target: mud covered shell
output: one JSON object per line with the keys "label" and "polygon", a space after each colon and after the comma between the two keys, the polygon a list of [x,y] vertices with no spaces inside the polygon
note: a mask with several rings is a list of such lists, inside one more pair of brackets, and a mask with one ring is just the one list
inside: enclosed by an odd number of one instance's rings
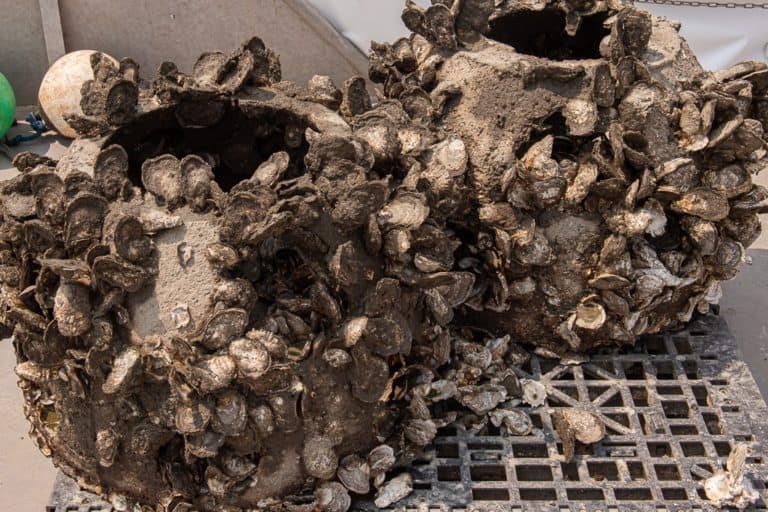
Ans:
{"label": "mud covered shell", "polygon": [[721,169],[709,171],[702,176],[702,183],[712,190],[722,193],[729,199],[750,191],[752,187],[752,181],[749,172],[745,170],[743,166],[736,164],[732,164]]}
{"label": "mud covered shell", "polygon": [[256,340],[248,338],[239,338],[229,344],[228,351],[230,355],[234,360],[238,370],[241,375],[246,378],[256,379],[265,373],[269,368],[271,364],[271,358],[269,353],[262,343]]}
{"label": "mud covered shell", "polygon": [[434,421],[430,419],[413,419],[407,421],[402,428],[406,439],[417,446],[428,446],[434,439],[437,432],[437,427]]}
{"label": "mud covered shell", "polygon": [[450,306],[455,308],[467,301],[472,291],[475,282],[475,278],[474,274],[467,272],[439,272],[430,275],[422,279],[419,283],[421,287],[435,290],[442,295]]}
{"label": "mud covered shell", "polygon": [[566,409],[561,411],[556,411],[553,415],[553,423],[557,432],[561,439],[563,444],[563,451],[566,461],[570,461],[573,457],[575,452],[575,440],[585,444],[590,444],[598,442],[605,437],[605,426],[598,416],[594,413],[580,409]]}
{"label": "mud covered shell", "polygon": [[184,434],[192,434],[204,432],[206,428],[211,420],[213,414],[210,406],[202,402],[197,402],[189,404],[182,404],[176,409],[175,418],[175,425],[177,430]]}
{"label": "mud covered shell", "polygon": [[696,216],[708,221],[719,221],[724,219],[729,213],[729,207],[726,196],[711,189],[702,187],[693,190],[685,194],[679,199],[675,201],[671,204],[671,208],[678,212]]}
{"label": "mud covered shell", "polygon": [[409,354],[411,345],[411,332],[393,320],[386,318],[369,318],[366,322],[359,339],[370,351],[378,355],[385,357],[400,353]]}
{"label": "mud covered shell", "polygon": [[102,390],[107,394],[114,394],[123,392],[131,385],[133,380],[141,368],[141,353],[136,347],[129,347],[120,353],[115,359],[112,365],[112,369],[102,386]]}
{"label": "mud covered shell", "polygon": [[239,263],[239,256],[236,250],[232,247],[223,243],[214,243],[207,245],[205,255],[208,260],[215,268],[226,269],[232,269]]}
{"label": "mud covered shell", "polygon": [[227,436],[237,436],[243,433],[246,428],[248,421],[248,412],[246,400],[241,394],[234,390],[227,390],[216,396],[211,423],[211,428],[215,431]]}
{"label": "mud covered shell", "polygon": [[100,240],[103,220],[108,207],[107,203],[102,197],[88,193],[80,193],[67,206],[65,214],[65,243],[75,252],[80,252],[96,241]]}
{"label": "mud covered shell", "polygon": [[122,197],[126,192],[129,185],[128,176],[129,165],[128,154],[122,146],[115,144],[102,149],[99,153],[94,164],[93,178],[98,187],[99,191],[109,200],[114,200]]}
{"label": "mud covered shell", "polygon": [[351,353],[353,361],[351,376],[352,392],[354,396],[363,402],[370,403],[377,401],[384,391],[386,387],[389,376],[389,369],[386,361],[370,353],[370,351],[358,344],[353,347]]}
{"label": "mud covered shell", "polygon": [[185,450],[194,457],[201,458],[210,458],[214,457],[218,454],[218,450],[224,445],[225,440],[225,436],[219,433],[208,430],[198,434],[191,434],[185,438]]}
{"label": "mud covered shell", "polygon": [[95,258],[92,267],[92,271],[97,281],[103,282],[111,286],[119,288],[128,292],[136,292],[145,286],[151,280],[151,275],[143,268],[125,261],[114,255],[99,256]]}
{"label": "mud covered shell", "polygon": [[330,77],[322,75],[313,75],[308,82],[308,89],[311,96],[314,101],[334,110],[338,109],[341,103],[342,97],[342,93],[335,85]]}
{"label": "mud covered shell", "polygon": [[205,209],[212,194],[214,174],[209,164],[199,156],[195,155],[188,155],[181,160],[179,164],[182,183],[182,191],[184,199],[197,211],[201,211]]}
{"label": "mud covered shell", "polygon": [[200,341],[204,346],[210,349],[220,349],[244,334],[248,321],[248,315],[246,311],[238,308],[232,308],[215,313],[208,321],[203,330]]}
{"label": "mud covered shell", "polygon": [[403,473],[388,481],[380,488],[374,501],[375,505],[380,508],[386,508],[407,496],[413,491],[413,481],[410,473]]}
{"label": "mud covered shell", "polygon": [[183,197],[184,191],[181,166],[179,160],[173,155],[167,154],[146,160],[142,165],[141,176],[142,182],[145,188],[157,198],[161,202],[166,204],[170,207],[174,207],[179,205]]}
{"label": "mud covered shell", "polygon": [[383,229],[386,230],[393,228],[410,229],[417,229],[425,220],[429,214],[429,208],[426,206],[424,198],[417,194],[407,193],[409,194],[402,193],[395,199],[382,208],[378,215],[378,220]]}
{"label": "mud covered shell", "polygon": [[529,379],[521,379],[520,382],[523,391],[522,396],[523,401],[534,407],[544,405],[547,395],[545,386],[539,382]]}
{"label": "mud covered shell", "polygon": [[148,258],[153,249],[153,245],[151,239],[145,235],[143,225],[139,219],[130,215],[122,215],[115,221],[113,225],[108,227],[108,238],[116,254],[128,261],[135,263],[142,263]]}
{"label": "mud covered shell", "polygon": [[36,214],[38,218],[52,225],[61,225],[64,219],[65,204],[62,200],[64,193],[64,184],[62,180],[51,168],[39,166],[29,173],[31,180],[31,189],[35,197],[35,204]]}
{"label": "mud covered shell", "polygon": [[354,453],[343,458],[340,462],[337,471],[337,476],[340,482],[349,490],[357,494],[364,495],[370,491],[370,469],[367,461]]}
{"label": "mud covered shell", "polygon": [[530,434],[533,429],[533,424],[529,415],[522,410],[514,409],[497,409],[489,413],[489,417],[494,426],[498,427],[503,424],[507,429],[510,435],[517,436],[525,436]]}
{"label": "mud covered shell", "polygon": [[388,445],[379,445],[370,451],[367,461],[369,466],[371,476],[383,474],[389,471],[394,467],[396,460],[393,448]]}
{"label": "mud covered shell", "polygon": [[37,261],[43,269],[49,270],[68,282],[76,282],[88,286],[91,284],[91,279],[90,270],[87,264],[83,261],[70,259],[42,258]]}
{"label": "mud covered shell", "polygon": [[283,151],[273,154],[255,170],[253,178],[257,183],[271,187],[274,186],[288,168],[290,163],[290,157],[287,152]]}
{"label": "mud covered shell", "polygon": [[234,378],[236,369],[235,361],[230,356],[224,355],[219,355],[206,358],[196,364],[193,369],[193,374],[198,383],[199,390],[204,393],[209,393],[223,389],[229,386],[230,382]]}
{"label": "mud covered shell", "polygon": [[62,282],[59,286],[55,296],[53,308],[59,331],[63,336],[72,337],[81,335],[89,330],[91,323],[91,312],[90,289],[82,284],[71,282]]}
{"label": "mud covered shell", "polygon": [[305,443],[302,458],[305,469],[310,476],[324,480],[329,480],[335,475],[338,465],[338,458],[336,454],[332,443],[330,439],[323,437],[316,437],[309,440]]}
{"label": "mud covered shell", "polygon": [[479,415],[484,415],[497,407],[507,396],[507,391],[504,386],[493,384],[485,384],[478,386],[468,386],[459,388],[459,401],[475,413]]}
{"label": "mud covered shell", "polygon": [[371,101],[366,86],[365,79],[361,77],[354,77],[346,80],[342,87],[342,99],[340,107],[340,112],[344,115],[350,117],[362,114],[371,109]]}
{"label": "mud covered shell", "polygon": [[321,512],[345,512],[351,507],[351,498],[344,486],[337,482],[325,482],[316,489],[314,493],[317,506]]}
{"label": "mud covered shell", "polygon": [[576,311],[575,325],[583,329],[593,330],[598,329],[603,326],[607,318],[607,317],[604,307],[598,303],[590,301],[586,301],[578,305]]}

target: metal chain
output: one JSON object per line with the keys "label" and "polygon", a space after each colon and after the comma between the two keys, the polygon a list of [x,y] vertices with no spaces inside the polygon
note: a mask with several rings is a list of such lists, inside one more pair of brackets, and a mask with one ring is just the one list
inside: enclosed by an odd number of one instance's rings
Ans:
{"label": "metal chain", "polygon": [[760,8],[768,10],[768,3],[755,3],[749,2],[745,3],[727,2],[701,1],[695,0],[634,0],[634,3],[640,3],[662,5],[666,5],[690,7],[728,8],[733,9],[737,8],[752,9]]}

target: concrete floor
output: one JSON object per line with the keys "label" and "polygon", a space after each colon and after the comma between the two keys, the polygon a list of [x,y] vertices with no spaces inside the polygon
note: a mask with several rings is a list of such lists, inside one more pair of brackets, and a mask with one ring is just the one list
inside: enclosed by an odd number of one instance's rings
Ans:
{"label": "concrete floor", "polygon": [[[37,449],[27,435],[28,426],[23,414],[21,393],[16,385],[16,377],[13,371],[15,360],[10,340],[1,340],[0,345],[0,412],[5,417],[0,423],[0,439],[4,443],[0,449],[0,511],[11,510],[15,512],[42,512],[47,503],[56,472],[52,464]],[[762,236],[749,251],[749,261],[735,279],[723,284],[724,296],[721,302],[721,310],[737,340],[764,397],[768,396],[768,311],[768,230]],[[60,156],[66,148],[66,141],[52,136],[48,136],[19,147],[16,151],[31,151],[47,154],[53,158]],[[8,159],[0,154],[0,179],[10,176],[14,172]],[[768,171],[755,180],[768,187]],[[17,118],[24,119],[28,109],[18,109]]]}

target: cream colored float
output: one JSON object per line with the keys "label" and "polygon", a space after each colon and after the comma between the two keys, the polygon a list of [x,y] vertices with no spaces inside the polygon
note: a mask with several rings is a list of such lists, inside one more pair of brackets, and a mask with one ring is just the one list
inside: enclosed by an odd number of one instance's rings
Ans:
{"label": "cream colored float", "polygon": [[[70,138],[74,138],[78,135],[65,119],[71,115],[84,115],[80,106],[82,84],[94,78],[93,72],[90,61],[91,57],[97,51],[91,50],[79,50],[65,55],[58,59],[45,74],[38,93],[39,104],[49,126],[64,136]],[[117,64],[116,60],[110,56],[106,56],[113,61]]]}

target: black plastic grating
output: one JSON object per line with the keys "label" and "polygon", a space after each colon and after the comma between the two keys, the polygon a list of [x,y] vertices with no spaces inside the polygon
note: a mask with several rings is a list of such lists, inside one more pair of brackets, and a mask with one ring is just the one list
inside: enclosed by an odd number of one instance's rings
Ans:
{"label": "black plastic grating", "polygon": [[[763,498],[752,510],[768,510],[768,460],[768,409],[722,318],[712,315],[695,319],[685,331],[649,337],[632,349],[609,351],[591,356],[589,362],[572,367],[534,356],[518,376],[540,380],[548,390],[547,405],[528,409],[535,426],[533,435],[522,437],[506,436],[493,427],[476,434],[451,425],[441,430],[426,460],[412,466],[414,492],[395,506],[402,510],[490,510],[551,512],[582,511],[622,512],[715,511],[704,495],[703,481],[722,465],[736,442],[748,442],[752,447],[748,466]],[[552,412],[574,406],[587,408],[601,415],[609,433],[603,441],[591,446],[577,445],[574,460],[565,463],[561,445],[552,425]],[[59,500],[55,498],[49,512],[110,510],[108,505],[94,500],[88,509]],[[353,505],[356,509],[375,510],[371,502],[359,501]],[[62,485],[75,485],[60,478]]]}

